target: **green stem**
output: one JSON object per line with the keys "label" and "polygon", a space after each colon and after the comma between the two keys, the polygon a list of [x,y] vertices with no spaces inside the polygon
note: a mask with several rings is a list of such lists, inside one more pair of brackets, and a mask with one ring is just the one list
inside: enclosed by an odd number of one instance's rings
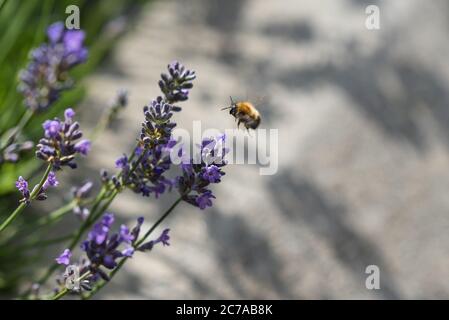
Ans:
{"label": "green stem", "polygon": [[182,200],[182,196],[178,198],[172,205],[156,222],[145,234],[140,240],[135,243],[135,248],[136,248],[142,244],[148,237],[169,215],[174,209]]}
{"label": "green stem", "polygon": [[96,140],[97,137],[104,131],[105,131],[109,123],[108,119],[108,115],[104,112],[103,112],[98,123],[94,128],[91,134],[90,135],[90,139],[91,141]]}
{"label": "green stem", "polygon": [[56,222],[61,218],[67,213],[71,211],[76,206],[77,202],[73,200],[71,201],[65,205],[53,211],[49,214],[46,216],[44,216],[37,220],[35,225],[33,225],[33,228],[37,228],[50,225]]}
{"label": "green stem", "polygon": [[[151,234],[169,215],[182,200],[182,196],[181,195],[171,206],[156,222],[145,234],[142,238],[133,245],[136,250]],[[109,281],[104,281],[100,283],[89,292],[83,299],[89,299],[97,292],[107,284],[111,281],[114,276],[122,267],[124,265],[128,258],[126,257],[120,261],[115,269],[110,272],[109,277]]]}
{"label": "green stem", "polygon": [[[13,212],[0,226],[0,232],[1,232],[8,227],[25,208],[27,203],[23,202],[13,211]],[[39,192],[47,179],[50,172],[52,168],[52,164],[49,164],[46,170],[37,187],[34,188],[30,196],[30,201],[34,200],[35,198],[39,193]]]}
{"label": "green stem", "polygon": [[107,201],[98,211],[99,212],[92,211],[88,219],[85,220],[85,222],[78,231],[75,235],[73,239],[68,247],[71,251],[74,248],[86,230],[91,227],[91,226],[97,219],[109,206],[118,193],[116,189]]}

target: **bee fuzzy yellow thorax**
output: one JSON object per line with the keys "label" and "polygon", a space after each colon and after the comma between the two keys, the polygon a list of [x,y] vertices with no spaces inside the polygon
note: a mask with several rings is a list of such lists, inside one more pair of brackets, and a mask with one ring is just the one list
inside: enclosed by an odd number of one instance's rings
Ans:
{"label": "bee fuzzy yellow thorax", "polygon": [[247,101],[242,101],[244,102],[237,102],[236,104],[237,112],[255,117],[259,116],[259,113],[252,103]]}
{"label": "bee fuzzy yellow thorax", "polygon": [[257,129],[261,121],[261,117],[260,114],[256,108],[252,103],[248,101],[244,101],[234,102],[230,96],[231,105],[227,107],[220,109],[223,110],[230,109],[229,113],[238,121],[237,126],[238,128],[242,123],[247,130],[252,129]]}

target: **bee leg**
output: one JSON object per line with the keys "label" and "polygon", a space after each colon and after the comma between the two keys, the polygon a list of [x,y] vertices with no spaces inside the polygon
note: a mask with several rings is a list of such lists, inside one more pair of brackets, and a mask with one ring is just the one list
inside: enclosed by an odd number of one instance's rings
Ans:
{"label": "bee leg", "polygon": [[241,120],[238,120],[237,126],[238,124],[238,130],[241,123]]}

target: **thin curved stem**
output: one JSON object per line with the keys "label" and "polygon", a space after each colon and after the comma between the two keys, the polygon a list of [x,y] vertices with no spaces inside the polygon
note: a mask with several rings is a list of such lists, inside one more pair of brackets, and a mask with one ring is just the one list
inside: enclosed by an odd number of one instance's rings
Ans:
{"label": "thin curved stem", "polygon": [[[25,208],[27,203],[23,202],[8,216],[8,217],[0,226],[0,232],[1,232],[9,226]],[[33,190],[30,196],[30,201],[34,200],[39,193],[48,177],[49,174],[52,168],[52,164],[49,164],[45,172],[38,185]]]}
{"label": "thin curved stem", "polygon": [[37,223],[31,227],[35,228],[38,228],[44,226],[48,226],[56,222],[62,218],[63,216],[69,212],[74,209],[77,204],[76,201],[73,200],[71,201],[65,205],[53,211],[47,215],[42,217],[35,222]]}
{"label": "thin curved stem", "polygon": [[134,246],[136,248],[142,244],[148,237],[169,215],[182,200],[182,196],[178,198],[171,206],[156,222],[145,234],[140,240],[136,242]]}

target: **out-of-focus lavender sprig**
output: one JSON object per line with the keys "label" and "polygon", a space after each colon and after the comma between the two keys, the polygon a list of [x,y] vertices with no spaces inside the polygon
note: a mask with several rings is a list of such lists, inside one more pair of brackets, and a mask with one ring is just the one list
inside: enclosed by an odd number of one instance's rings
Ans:
{"label": "out-of-focus lavender sprig", "polygon": [[76,154],[86,155],[90,150],[91,145],[90,141],[86,139],[78,141],[82,136],[82,133],[79,129],[79,123],[73,120],[75,112],[70,108],[65,111],[65,120],[63,121],[57,118],[45,121],[43,125],[45,137],[39,140],[39,144],[37,146],[36,156],[42,160],[52,164],[53,168],[56,170],[60,170],[64,166],[68,166],[73,169],[77,167],[77,166],[74,160]]}
{"label": "out-of-focus lavender sprig", "polygon": [[25,97],[25,105],[34,112],[45,110],[58,99],[62,91],[69,89],[73,86],[73,82],[68,73],[73,67],[86,61],[88,54],[88,50],[83,46],[85,35],[83,30],[66,30],[63,22],[56,22],[48,27],[47,32],[48,42],[33,50],[30,55],[31,60],[27,67],[21,71],[19,77],[20,79],[19,90]]}
{"label": "out-of-focus lavender sprig", "polygon": [[32,149],[34,145],[32,141],[26,141],[22,143],[13,143],[7,146],[4,151],[0,153],[0,164],[6,162],[15,163],[19,161],[20,157],[20,153],[28,151]]}
{"label": "out-of-focus lavender sprig", "polygon": [[120,89],[117,93],[113,100],[110,102],[108,110],[108,120],[109,122],[113,120],[117,117],[118,112],[122,109],[126,108],[128,104],[128,91],[124,89]]}
{"label": "out-of-focus lavender sprig", "polygon": [[210,138],[204,139],[199,147],[200,151],[197,157],[187,162],[186,159],[183,159],[182,168],[182,175],[176,178],[176,187],[182,196],[183,200],[202,209],[212,206],[212,199],[215,197],[207,186],[221,182],[221,177],[225,174],[221,168],[227,164],[225,157],[229,150],[225,146],[225,135],[214,138]]}
{"label": "out-of-focus lavender sprig", "polygon": [[85,182],[82,186],[78,187],[72,189],[73,198],[76,203],[75,207],[73,209],[73,213],[82,220],[86,220],[90,213],[90,210],[86,207],[83,206],[81,202],[88,197],[92,189],[93,185],[94,184],[90,181]]}
{"label": "out-of-focus lavender sprig", "polygon": [[164,94],[166,100],[170,103],[175,103],[187,100],[188,98],[189,91],[193,86],[192,82],[196,77],[195,71],[186,69],[181,63],[175,61],[167,66],[168,70],[168,74],[164,73],[161,74],[161,79],[158,84],[161,90]]}
{"label": "out-of-focus lavender sprig", "polygon": [[128,92],[124,89],[119,89],[116,95],[113,99],[109,104],[106,110],[104,110],[100,120],[97,126],[95,127],[91,137],[92,137],[92,141],[113,122],[118,116],[119,112],[126,108],[128,104]]}
{"label": "out-of-focus lavender sprig", "polygon": [[18,90],[24,97],[24,104],[28,109],[22,116],[18,124],[6,132],[0,139],[0,165],[6,162],[17,162],[19,159],[19,152],[31,149],[30,142],[19,144],[15,143],[17,137],[30,121],[35,113],[46,110],[51,105],[58,100],[62,92],[73,86],[73,81],[69,75],[69,71],[75,66],[86,61],[88,54],[88,50],[83,46],[85,35],[83,30],[66,30],[62,21],[51,24],[47,29],[48,43],[44,43],[30,52],[30,61],[26,68],[20,71]]}

